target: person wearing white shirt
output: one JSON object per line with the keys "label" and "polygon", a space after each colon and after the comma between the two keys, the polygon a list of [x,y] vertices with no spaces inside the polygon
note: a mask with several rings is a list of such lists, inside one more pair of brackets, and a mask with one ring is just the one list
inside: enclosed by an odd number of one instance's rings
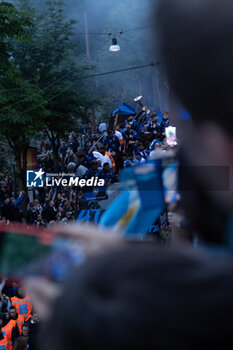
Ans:
{"label": "person wearing white shirt", "polygon": [[101,162],[101,166],[102,168],[104,164],[107,163],[109,164],[110,168],[112,168],[112,164],[109,157],[106,155],[105,154],[105,148],[100,146],[99,151],[93,151],[93,154],[95,158]]}
{"label": "person wearing white shirt", "polygon": [[115,134],[117,137],[119,141],[120,145],[120,151],[122,150],[122,146],[124,146],[124,141],[122,133],[119,131],[119,127],[118,125],[116,131],[115,129]]}

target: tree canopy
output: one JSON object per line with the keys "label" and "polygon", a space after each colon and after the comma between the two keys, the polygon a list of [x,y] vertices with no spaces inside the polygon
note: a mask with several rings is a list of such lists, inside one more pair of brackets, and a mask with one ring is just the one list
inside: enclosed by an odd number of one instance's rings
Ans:
{"label": "tree canopy", "polygon": [[75,45],[72,39],[75,21],[66,18],[63,11],[64,4],[60,2],[47,2],[46,7],[39,9],[32,6],[29,0],[18,0],[14,5],[6,2],[0,3],[1,27],[0,45],[2,49],[0,59],[1,74],[0,81],[1,96],[0,101],[0,133],[7,141],[15,155],[18,174],[22,184],[26,169],[26,159],[24,159],[23,168],[20,159],[22,152],[26,155],[25,150],[29,146],[31,136],[39,132],[44,132],[52,143],[54,154],[56,160],[59,139],[68,131],[74,128],[78,117],[86,118],[88,110],[96,101],[87,98],[85,92],[85,84],[81,78],[92,68],[86,60],[75,57],[73,53]]}

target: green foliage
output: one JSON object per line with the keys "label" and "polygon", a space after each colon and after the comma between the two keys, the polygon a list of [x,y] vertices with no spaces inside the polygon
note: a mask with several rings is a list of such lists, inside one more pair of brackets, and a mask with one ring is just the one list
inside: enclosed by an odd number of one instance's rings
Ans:
{"label": "green foliage", "polygon": [[0,122],[1,128],[0,133],[7,139],[10,146],[18,155],[30,142],[30,137],[40,131],[44,131],[53,144],[58,144],[59,139],[68,131],[75,128],[77,117],[87,118],[89,108],[96,104],[96,100],[91,100],[87,97],[85,84],[81,78],[92,68],[84,58],[76,58],[73,53],[75,46],[72,38],[76,21],[67,19],[64,15],[64,2],[49,1],[41,10],[32,6],[30,0],[16,0],[14,5],[4,2],[0,4],[0,24],[1,28],[0,45],[2,49],[0,56],[0,69],[2,69],[0,79]]}
{"label": "green foliage", "polygon": [[13,155],[11,150],[9,147],[8,143],[4,140],[1,139],[0,142],[0,173],[9,174],[7,175],[11,174],[12,176],[13,172],[12,166],[14,162],[14,160]]}
{"label": "green foliage", "polygon": [[86,60],[75,58],[73,54],[75,47],[73,40],[74,27],[76,21],[67,19],[64,14],[64,2],[49,1],[41,11],[37,8],[30,7],[30,1],[24,0],[17,0],[17,6],[32,13],[34,18],[34,26],[28,33],[31,42],[19,42],[15,43],[15,58],[24,78],[28,80],[33,84],[37,84],[43,91],[43,97],[46,102],[46,109],[48,113],[43,118],[44,125],[43,129],[53,143],[63,137],[65,132],[75,127],[77,117],[87,117],[87,111],[94,101],[85,98],[85,86],[81,79],[91,68]]}
{"label": "green foliage", "polygon": [[10,65],[9,61],[11,54],[12,49],[9,43],[9,39],[25,40],[27,39],[26,34],[26,29],[32,25],[31,19],[24,13],[16,10],[16,8],[11,4],[7,2],[1,2],[0,5],[0,75],[4,74],[4,72]]}
{"label": "green foliage", "polygon": [[[41,105],[43,107],[44,102],[41,96],[41,92],[38,88],[34,88],[26,81],[23,78],[18,65],[15,62],[13,40],[24,41],[28,40],[27,34],[28,30],[32,25],[31,17],[24,12],[18,11],[11,3],[2,2],[0,5],[0,25],[1,29],[0,38],[0,44],[2,49],[0,59],[0,88],[1,92],[0,103],[0,120],[1,126],[0,133],[10,141],[10,145],[12,146],[16,143],[18,138],[24,138],[33,133],[33,127],[37,128],[39,126],[38,119],[38,113],[42,112],[43,108],[39,108],[36,113],[37,119],[33,120],[33,115],[24,111],[32,108],[36,103]],[[22,101],[21,103],[17,103],[17,101]]]}
{"label": "green foliage", "polygon": [[5,40],[5,39],[14,38],[19,39],[17,40],[25,39],[25,35],[27,27],[29,27],[33,24],[31,20],[26,13],[18,11],[11,3],[5,2],[1,2],[0,5],[0,40],[1,42]]}

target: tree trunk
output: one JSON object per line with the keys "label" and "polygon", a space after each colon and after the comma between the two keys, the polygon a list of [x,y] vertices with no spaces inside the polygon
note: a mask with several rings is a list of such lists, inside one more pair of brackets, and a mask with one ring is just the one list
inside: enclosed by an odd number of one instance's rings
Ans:
{"label": "tree trunk", "polygon": [[[15,192],[18,190],[23,190],[27,192],[26,180],[27,160],[27,154],[28,144],[26,139],[22,138],[20,142],[16,142],[7,138],[8,143],[13,152],[15,159],[16,165],[16,169],[14,169],[17,181],[13,180],[16,182],[14,186],[15,188]],[[21,156],[22,158],[22,163],[21,160]]]}
{"label": "tree trunk", "polygon": [[20,176],[22,180],[23,184],[23,189],[26,193],[27,189],[26,184],[26,179],[27,163],[27,153],[28,145],[24,145],[23,148],[22,152],[23,156],[23,165],[21,169]]}
{"label": "tree trunk", "polygon": [[53,131],[51,131],[46,129],[44,130],[48,138],[52,145],[53,153],[53,162],[54,172],[58,172],[60,171],[59,160],[58,150],[59,150],[60,139],[58,135],[54,135]]}
{"label": "tree trunk", "polygon": [[[18,148],[14,148],[13,151],[15,156],[16,164],[16,169],[18,188],[19,190],[23,190],[26,191],[26,168],[27,160],[25,160],[25,150],[20,149]],[[23,167],[21,167],[21,154],[23,151]]]}
{"label": "tree trunk", "polygon": [[54,172],[57,173],[58,173],[60,169],[59,162],[59,157],[58,153],[59,147],[59,142],[57,139],[57,144],[54,139],[52,140],[51,141],[53,149],[53,156]]}
{"label": "tree trunk", "polygon": [[91,109],[90,113],[90,117],[92,132],[92,134],[96,134],[96,118],[95,109],[93,109],[95,108]]}

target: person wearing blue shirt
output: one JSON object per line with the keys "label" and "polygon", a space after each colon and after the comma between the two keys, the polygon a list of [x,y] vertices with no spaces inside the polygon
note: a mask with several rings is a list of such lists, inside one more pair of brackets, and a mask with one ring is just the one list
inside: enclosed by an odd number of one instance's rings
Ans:
{"label": "person wearing blue shirt", "polygon": [[21,209],[21,205],[25,196],[25,195],[24,191],[20,191],[20,193],[18,197],[13,204],[15,206],[13,207],[17,207],[20,211]]}
{"label": "person wearing blue shirt", "polygon": [[152,142],[149,148],[150,151],[153,151],[155,148],[156,144],[160,144],[158,145],[163,144],[163,142],[158,140],[156,137]]}
{"label": "person wearing blue shirt", "polygon": [[90,169],[87,170],[84,176],[85,179],[87,180],[92,178],[93,177],[97,177],[102,179],[103,178],[103,174],[102,169],[98,169],[98,162],[97,160],[93,160],[91,161],[91,165]]}
{"label": "person wearing blue shirt", "polygon": [[169,113],[167,112],[166,111],[163,115],[162,124],[164,132],[163,130],[164,133],[165,131],[165,127],[166,129],[169,125],[170,124],[169,119]]}
{"label": "person wearing blue shirt", "polygon": [[97,160],[96,159],[94,155],[93,152],[91,152],[88,157],[87,161],[88,163],[87,164],[88,168],[89,166],[93,160]]}
{"label": "person wearing blue shirt", "polygon": [[125,121],[125,123],[128,127],[128,125],[132,126],[133,124],[133,120],[134,120],[133,116],[129,116]]}
{"label": "person wearing blue shirt", "polygon": [[124,140],[126,140],[129,132],[129,130],[125,124],[126,123],[121,123],[120,126],[119,132],[120,131],[122,135]]}
{"label": "person wearing blue shirt", "polygon": [[67,146],[65,145],[64,141],[61,141],[60,144],[60,146],[58,151],[61,155],[62,153],[63,158],[65,158],[67,150]]}
{"label": "person wearing blue shirt", "polygon": [[131,129],[130,128],[128,139],[128,149],[129,151],[133,151],[134,147],[135,144],[138,138],[138,135],[136,131]]}
{"label": "person wearing blue shirt", "polygon": [[162,120],[158,121],[156,131],[157,129],[157,133],[158,137],[157,137],[159,141],[163,141],[165,137],[165,128],[169,126],[169,116],[168,112],[167,112],[163,114],[163,116]]}
{"label": "person wearing blue shirt", "polygon": [[141,152],[136,152],[135,155],[135,165],[141,164],[145,162],[145,160],[140,153]]}
{"label": "person wearing blue shirt", "polygon": [[136,120],[134,118],[133,123],[131,127],[133,130],[138,131],[140,126],[140,123]]}
{"label": "person wearing blue shirt", "polygon": [[147,158],[150,152],[149,151],[142,143],[138,145],[138,151],[144,159],[148,159]]}
{"label": "person wearing blue shirt", "polygon": [[137,120],[134,120],[136,119],[132,116],[129,116],[127,120],[125,122],[126,126],[129,128],[130,125],[130,128],[137,131],[137,130],[139,126],[139,124]]}
{"label": "person wearing blue shirt", "polygon": [[113,132],[113,130],[109,130],[106,137],[103,140],[103,144],[107,147],[111,154],[112,150],[113,151],[117,153],[119,152],[120,147],[120,143],[118,138]]}
{"label": "person wearing blue shirt", "polygon": [[115,177],[114,171],[110,168],[109,163],[105,162],[107,163],[104,163],[103,168],[103,178],[105,181],[105,185],[107,185],[107,186],[115,182],[116,178]]}
{"label": "person wearing blue shirt", "polygon": [[158,122],[158,118],[157,114],[152,114],[151,116],[151,120],[148,122],[147,127],[147,131],[148,131],[152,134],[157,134],[157,130],[156,129]]}
{"label": "person wearing blue shirt", "polygon": [[141,153],[143,157],[142,151],[144,150],[144,147],[142,143],[137,140],[134,146],[134,154],[137,152]]}

